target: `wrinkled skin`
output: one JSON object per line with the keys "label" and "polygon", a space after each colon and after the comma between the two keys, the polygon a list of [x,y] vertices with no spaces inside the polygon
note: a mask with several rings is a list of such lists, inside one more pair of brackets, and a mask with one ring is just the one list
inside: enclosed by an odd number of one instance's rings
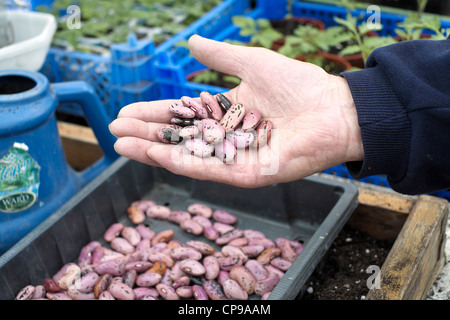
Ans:
{"label": "wrinkled skin", "polygon": [[[114,148],[119,154],[146,164],[163,167],[174,173],[202,180],[210,180],[245,187],[259,187],[275,183],[293,181],[348,161],[363,160],[363,152],[360,129],[358,125],[355,106],[346,80],[342,77],[328,74],[318,66],[288,58],[267,49],[238,46],[206,39],[198,36],[192,36],[189,40],[190,51],[196,59],[210,68],[239,77],[241,81],[240,85],[224,94],[232,101],[244,104],[249,109],[256,109],[260,111],[263,118],[272,121],[274,130],[271,140],[273,144],[263,147],[274,153],[278,165],[275,170],[263,173],[264,166],[269,167],[268,162],[258,161],[242,163],[225,164],[215,157],[201,159],[201,166],[189,155],[185,155],[182,162],[172,156],[176,146],[158,142],[156,131],[163,123],[169,123],[171,116],[168,108],[175,100],[166,100],[134,103],[121,109],[116,120],[110,124],[110,131],[118,138]],[[248,149],[246,153],[253,156],[262,150]]]}

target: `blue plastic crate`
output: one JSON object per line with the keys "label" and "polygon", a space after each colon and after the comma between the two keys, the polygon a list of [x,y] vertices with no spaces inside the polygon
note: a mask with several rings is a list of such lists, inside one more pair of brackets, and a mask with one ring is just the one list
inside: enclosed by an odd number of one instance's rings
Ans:
{"label": "blue plastic crate", "polygon": [[[192,73],[207,68],[194,59],[186,48],[173,46],[171,47],[166,46],[158,55],[155,65],[157,81],[160,85],[162,98],[177,98],[183,95],[195,95],[203,90],[204,85],[187,81],[187,76]],[[292,14],[296,16],[316,18],[324,22],[327,27],[335,25],[334,17],[346,18],[347,13],[347,8],[339,6],[319,3],[315,3],[299,1],[294,1],[292,7]],[[233,25],[231,19],[234,12],[226,12],[216,19],[212,16],[204,17],[205,25],[214,25],[214,28],[219,30],[211,38],[221,41],[229,39],[245,41],[249,38],[239,36],[239,29]],[[287,0],[281,0],[275,1],[271,0],[256,0],[256,6],[251,10],[247,10],[246,16],[256,18],[281,19],[287,15]],[[381,36],[389,35],[393,35],[398,23],[403,21],[407,17],[401,14],[391,13],[382,11],[380,19],[384,29],[377,31]],[[356,9],[351,12],[353,16],[360,17],[360,21],[365,21],[371,14],[362,9]],[[450,28],[450,21],[441,21],[443,28]],[[224,92],[223,88],[212,87],[212,92]]]}
{"label": "blue plastic crate", "polygon": [[[155,100],[161,97],[159,87],[155,82],[156,78],[154,74],[153,62],[159,53],[173,47],[179,42],[188,39],[191,34],[199,34],[206,37],[213,37],[223,26],[219,24],[222,18],[237,14],[244,14],[250,5],[250,0],[225,0],[208,13],[174,36],[155,47],[146,40],[137,41],[135,48],[135,54],[145,52],[147,56],[132,60],[127,64],[123,63],[123,58],[126,51],[132,57],[133,51],[129,43],[113,46],[120,58],[111,51],[111,57],[105,57],[96,54],[70,51],[54,48],[50,48],[46,61],[40,71],[49,78],[51,82],[83,80],[92,85],[95,89],[111,118],[115,118],[119,109],[130,103],[142,100]],[[61,105],[57,111],[81,117],[81,111],[77,105]],[[37,0],[32,2],[32,8],[36,9],[39,5],[51,5],[53,1],[49,0]],[[120,83],[121,79],[127,79],[127,83]],[[151,48],[140,52],[143,47]]]}

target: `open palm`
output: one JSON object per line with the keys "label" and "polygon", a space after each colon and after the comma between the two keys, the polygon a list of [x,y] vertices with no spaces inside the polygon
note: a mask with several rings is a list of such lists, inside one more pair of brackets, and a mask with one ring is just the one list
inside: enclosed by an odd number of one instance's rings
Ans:
{"label": "open palm", "polygon": [[195,58],[212,69],[237,76],[241,79],[241,84],[225,94],[231,101],[242,103],[249,109],[257,108],[264,118],[272,121],[274,129],[270,143],[262,149],[249,149],[238,155],[233,164],[223,164],[216,156],[197,160],[195,156],[180,153],[180,147],[158,142],[155,131],[164,123],[169,123],[171,116],[168,107],[173,100],[165,100],[135,103],[125,107],[120,111],[117,119],[111,123],[110,130],[118,139],[115,145],[116,152],[124,156],[151,165],[161,166],[175,173],[203,180],[210,180],[245,187],[256,187],[295,180],[344,162],[361,160],[363,156],[361,138],[354,103],[346,81],[341,77],[327,74],[324,70],[314,65],[291,59],[266,49],[237,46],[193,36],[189,42],[191,51]]}

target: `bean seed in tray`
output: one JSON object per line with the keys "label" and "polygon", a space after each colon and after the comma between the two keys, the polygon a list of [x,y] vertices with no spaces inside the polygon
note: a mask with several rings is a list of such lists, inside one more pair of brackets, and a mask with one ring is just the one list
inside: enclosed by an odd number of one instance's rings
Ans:
{"label": "bean seed in tray", "polygon": [[[233,213],[221,208],[214,208],[202,203],[193,203],[183,210],[173,210],[169,207],[151,200],[139,200],[131,203],[127,210],[128,216],[123,222],[114,223],[105,231],[103,239],[87,243],[80,252],[77,260],[66,264],[51,277],[45,279],[39,284],[25,286],[16,296],[16,300],[217,300],[227,300],[266,299],[304,247],[301,243],[284,238],[269,239],[261,231],[250,229],[239,229],[239,219]],[[211,228],[218,234],[216,238],[207,237]],[[136,211],[146,218],[136,220]]]}

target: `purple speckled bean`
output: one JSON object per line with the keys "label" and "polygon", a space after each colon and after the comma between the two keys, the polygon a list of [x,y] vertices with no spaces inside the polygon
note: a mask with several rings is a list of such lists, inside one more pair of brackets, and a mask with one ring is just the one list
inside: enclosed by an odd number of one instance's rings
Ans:
{"label": "purple speckled bean", "polygon": [[191,219],[189,219],[181,221],[180,226],[181,229],[189,233],[196,235],[201,235],[203,232],[203,227],[198,223]]}
{"label": "purple speckled bean", "polygon": [[112,294],[108,291],[104,291],[98,296],[98,300],[115,300],[115,299]]}
{"label": "purple speckled bean", "polygon": [[222,119],[223,115],[223,111],[215,97],[210,93],[206,91],[204,91],[200,93],[200,97],[204,107],[205,107],[212,118],[218,121]]}
{"label": "purple speckled bean", "polygon": [[48,278],[44,279],[43,285],[47,293],[48,292],[53,293],[60,292],[61,290],[61,289],[58,285],[56,281],[51,278]]}
{"label": "purple speckled bean", "polygon": [[240,256],[240,257],[244,263],[248,260],[248,256],[243,252],[241,248],[236,246],[230,245],[229,244],[222,247],[221,252],[226,256],[230,256],[235,255]]}
{"label": "purple speckled bean", "polygon": [[228,256],[218,259],[218,260],[220,267],[221,270],[229,271],[233,268],[237,267],[238,266],[242,266],[244,263],[243,259],[241,256],[237,255],[231,255],[233,256]]}
{"label": "purple speckled bean", "polygon": [[269,296],[271,293],[272,292],[268,292],[264,293],[261,297],[261,300],[267,300]]}
{"label": "purple speckled bean", "polygon": [[138,300],[144,299],[143,298],[143,297],[148,296],[152,296],[156,298],[160,295],[159,294],[158,292],[155,288],[143,287],[137,287],[133,289],[135,295],[135,299]]}
{"label": "purple speckled bean", "polygon": [[33,301],[35,299],[41,299],[45,298],[45,294],[46,292],[45,287],[42,285],[37,285],[36,284],[34,293],[32,297]]}
{"label": "purple speckled bean", "polygon": [[201,260],[202,256],[201,252],[192,247],[178,247],[170,250],[170,254],[173,259],[180,260],[188,259]]}
{"label": "purple speckled bean", "polygon": [[156,289],[161,297],[165,300],[179,300],[180,298],[177,294],[175,290],[175,289],[168,285],[162,283],[158,283],[156,286]]}
{"label": "purple speckled bean", "polygon": [[245,229],[244,232],[244,236],[250,240],[250,239],[257,238],[266,238],[265,234],[260,231],[251,229]]}
{"label": "purple speckled bean", "polygon": [[270,273],[276,274],[280,280],[284,276],[284,272],[277,268],[276,268],[270,264],[265,266],[266,270]]}
{"label": "purple speckled bean", "polygon": [[242,130],[247,131],[245,130],[249,130],[256,129],[261,121],[262,116],[261,115],[260,110],[259,112],[257,109],[248,110],[242,121]]}
{"label": "purple speckled bean", "polygon": [[203,234],[208,240],[215,241],[220,235],[219,231],[215,228],[212,226],[204,228]]}
{"label": "purple speckled bean", "polygon": [[145,211],[141,210],[139,207],[131,206],[127,209],[127,214],[131,222],[136,225],[139,224],[143,223],[145,220]]}
{"label": "purple speckled bean", "polygon": [[126,226],[122,229],[121,234],[121,236],[128,241],[131,245],[136,246],[141,240],[141,236],[137,230],[135,228]]}
{"label": "purple speckled bean", "polygon": [[271,265],[283,271],[287,271],[291,266],[292,264],[293,263],[281,257],[274,257],[270,262]]}
{"label": "purple speckled bean", "polygon": [[228,164],[233,162],[237,152],[236,147],[228,140],[225,139],[215,144],[214,148],[215,156],[223,162]]}
{"label": "purple speckled bean", "polygon": [[144,224],[140,224],[135,227],[135,228],[139,233],[140,234],[142,239],[150,239],[154,237],[155,233],[154,231],[149,228],[145,225]]}
{"label": "purple speckled bean", "polygon": [[56,282],[64,275],[71,266],[75,266],[76,264],[72,262],[70,262],[64,265],[53,275],[52,279]]}
{"label": "purple speckled bean", "polygon": [[145,212],[150,206],[156,205],[156,202],[152,200],[148,200],[142,199],[140,200],[132,201],[131,206],[136,207]]}
{"label": "purple speckled bean", "polygon": [[195,112],[196,117],[200,118],[201,119],[208,118],[208,114],[207,110],[203,105],[202,103],[188,96],[184,96],[180,98],[183,105],[189,108]]}
{"label": "purple speckled bean", "polygon": [[265,265],[269,264],[272,259],[280,255],[281,254],[281,250],[278,248],[266,248],[261,254],[256,257],[256,260],[260,262],[264,265]]}
{"label": "purple speckled bean", "polygon": [[203,287],[208,296],[211,300],[226,300],[227,297],[226,297],[220,284],[215,280],[208,280],[203,283]]}
{"label": "purple speckled bean", "polygon": [[172,287],[175,289],[182,286],[187,286],[189,285],[191,281],[189,277],[184,275],[176,279],[172,282]]}
{"label": "purple speckled bean", "polygon": [[104,255],[104,248],[102,247],[98,247],[94,249],[91,254],[92,256],[92,260],[91,262],[94,266],[98,264],[102,261],[103,261]]}
{"label": "purple speckled bean", "polygon": [[265,267],[258,261],[254,259],[249,259],[245,264],[245,266],[255,278],[256,280],[260,280],[266,278],[269,274],[269,273]]}
{"label": "purple speckled bean", "polygon": [[196,113],[191,109],[183,105],[176,102],[175,102],[169,105],[169,111],[174,115],[178,117],[185,118],[194,118],[196,115]]}
{"label": "purple speckled bean", "polygon": [[191,219],[198,223],[204,228],[211,227],[212,225],[212,223],[210,219],[198,214],[193,216],[192,217]]}
{"label": "purple speckled bean", "polygon": [[213,225],[214,228],[222,235],[234,229],[235,229],[235,227],[231,225],[219,222],[214,222]]}
{"label": "purple speckled bean", "polygon": [[170,268],[174,265],[174,261],[170,256],[170,254],[168,254],[161,252],[153,252],[148,256],[148,260],[151,262],[155,263],[159,261],[163,262],[166,266]]}
{"label": "purple speckled bean", "polygon": [[121,237],[117,237],[113,239],[110,244],[112,248],[120,253],[126,254],[131,253],[135,251],[135,247],[127,240]]}
{"label": "purple speckled bean", "polygon": [[269,273],[269,276],[263,279],[257,281],[255,284],[254,290],[256,295],[261,296],[265,294],[265,293],[270,292],[273,290],[280,280],[278,276],[277,275],[273,273]]}
{"label": "purple speckled bean", "polygon": [[104,236],[105,241],[110,242],[119,235],[122,230],[124,226],[123,224],[119,223],[114,223],[105,231]]}
{"label": "purple speckled bean", "polygon": [[179,135],[180,137],[185,138],[192,138],[196,137],[200,132],[200,129],[195,125],[189,125],[191,126],[187,126],[180,130]]}
{"label": "purple speckled bean", "polygon": [[191,259],[186,259],[181,261],[180,262],[180,268],[185,272],[191,275],[198,276],[204,275],[206,271],[204,267],[199,261]]}
{"label": "purple speckled bean", "polygon": [[81,271],[80,267],[77,265],[72,265],[68,267],[66,272],[61,276],[57,282],[59,287],[64,290],[66,290],[75,283],[76,280],[80,278]]}
{"label": "purple speckled bean", "polygon": [[234,229],[230,231],[223,234],[218,238],[215,241],[216,244],[220,245],[224,245],[231,241],[232,240],[243,236],[243,230],[239,229]]}
{"label": "purple speckled bean", "polygon": [[270,248],[275,248],[276,246],[275,242],[273,240],[266,238],[252,238],[250,239],[249,240],[249,245],[263,245],[265,249]]}
{"label": "purple speckled bean", "polygon": [[176,261],[173,266],[170,270],[169,277],[173,280],[171,281],[175,281],[183,277],[184,276],[186,276],[186,273],[181,269],[180,265],[180,261]]}
{"label": "purple speckled bean", "polygon": [[31,300],[35,292],[35,286],[31,285],[27,285],[27,286],[20,290],[15,299],[18,300]]}
{"label": "purple speckled bean", "polygon": [[116,282],[112,282],[114,283],[111,283],[108,289],[108,290],[115,299],[122,300],[134,300],[135,296],[134,291],[130,287],[123,283]]}
{"label": "purple speckled bean", "polygon": [[215,96],[215,97],[219,105],[225,112],[231,107],[232,103],[226,96],[220,93],[216,95]]}
{"label": "purple speckled bean", "polygon": [[106,290],[109,286],[113,278],[111,274],[103,274],[98,280],[94,286],[93,290],[95,297],[99,298],[100,294]]}
{"label": "purple speckled bean", "polygon": [[223,283],[228,279],[231,279],[229,275],[229,272],[224,270],[220,270],[218,276],[217,275],[217,280],[223,287]]}
{"label": "purple speckled bean", "polygon": [[194,296],[195,300],[209,300],[209,298],[205,290],[202,286],[198,285],[193,285],[192,288],[193,294],[193,298]]}
{"label": "purple speckled bean", "polygon": [[207,143],[216,144],[220,142],[224,139],[226,134],[224,129],[220,124],[219,122],[213,119],[207,118],[209,119],[203,119],[201,128],[202,136],[203,140],[207,142]]}
{"label": "purple speckled bean", "polygon": [[67,290],[67,295],[73,300],[95,300],[96,298],[93,292],[87,292],[89,293],[82,292],[79,290],[74,286],[70,286]]}
{"label": "purple speckled bean", "polygon": [[175,290],[178,296],[182,298],[191,298],[193,297],[193,293],[192,288],[191,286],[179,286],[181,287],[177,287]]}
{"label": "purple speckled bean", "polygon": [[120,276],[124,274],[126,270],[125,267],[127,266],[121,262],[114,260],[107,260],[102,262],[96,266],[94,268],[97,273],[101,275],[106,274],[110,274],[114,276]]}
{"label": "purple speckled bean", "polygon": [[210,255],[214,253],[215,252],[214,248],[210,245],[202,241],[194,240],[190,240],[186,242],[186,245],[191,247],[195,249],[201,253],[203,255]]}
{"label": "purple speckled bean", "polygon": [[68,296],[69,295],[65,292],[58,292],[54,293],[48,292],[46,294],[46,298],[48,298],[50,300],[72,300],[72,298]]}
{"label": "purple speckled bean", "polygon": [[130,270],[134,270],[138,272],[143,272],[149,269],[153,264],[149,261],[134,261],[130,262],[125,265],[125,269],[128,271]]}
{"label": "purple speckled bean", "polygon": [[179,135],[179,131],[183,128],[182,127],[177,125],[171,124],[165,124],[167,125],[162,125],[157,131],[157,136],[160,141],[164,143],[176,144],[180,142],[182,139]]}
{"label": "purple speckled bean", "polygon": [[135,270],[127,270],[124,275],[122,277],[124,285],[125,284],[132,288],[134,287],[136,281],[137,275],[137,271]]}
{"label": "purple speckled bean", "polygon": [[178,224],[185,220],[191,219],[191,215],[186,211],[178,210],[174,211],[171,211],[170,215],[167,218],[167,220]]}
{"label": "purple speckled bean", "polygon": [[136,281],[136,285],[143,287],[150,287],[154,286],[160,282],[162,278],[162,275],[158,273],[154,272],[146,272],[137,276]]}
{"label": "purple speckled bean", "polygon": [[155,235],[152,239],[152,246],[156,246],[156,244],[161,243],[161,242],[166,243],[170,241],[173,237],[174,235],[174,231],[170,229],[165,230],[161,231]]}
{"label": "purple speckled bean", "polygon": [[203,265],[205,269],[205,278],[209,280],[212,280],[217,278],[219,274],[220,270],[220,266],[219,262],[214,256],[210,255],[203,258]]}
{"label": "purple speckled bean", "polygon": [[251,146],[255,148],[261,147],[267,144],[268,141],[270,140],[273,127],[273,123],[269,120],[262,120],[261,122],[256,129],[256,134],[255,139],[252,144]]}
{"label": "purple speckled bean", "polygon": [[234,103],[230,108],[225,114],[221,120],[220,123],[225,130],[226,132],[231,131],[236,129],[241,122],[246,112],[246,108],[243,104],[239,103]]}
{"label": "purple speckled bean", "polygon": [[248,243],[248,239],[244,237],[240,237],[232,240],[227,244],[230,245],[234,245],[232,246],[242,247],[247,245]]}
{"label": "purple speckled bean", "polygon": [[298,255],[297,253],[291,244],[291,242],[289,241],[285,241],[281,243],[279,247],[281,251],[281,255],[283,259],[287,260],[292,263],[293,262],[294,262]]}
{"label": "purple speckled bean", "polygon": [[88,293],[93,291],[95,285],[99,279],[100,277],[96,272],[92,271],[91,271],[86,274],[78,279],[75,283],[75,285],[76,289],[82,293]]}
{"label": "purple speckled bean", "polygon": [[78,257],[78,264],[80,267],[84,267],[88,265],[92,264],[92,253],[94,249],[101,246],[100,242],[96,241],[91,241],[81,249],[80,253]]}
{"label": "purple speckled bean", "polygon": [[207,205],[200,203],[194,203],[190,205],[189,205],[187,209],[188,212],[194,215],[199,215],[209,219],[210,217],[211,219],[213,211],[212,208]]}
{"label": "purple speckled bean", "polygon": [[170,119],[170,123],[176,125],[183,127],[189,126],[191,125],[195,125],[196,122],[201,121],[197,117],[193,118],[187,118],[173,117]]}
{"label": "purple speckled bean", "polygon": [[240,129],[238,129],[234,131],[230,131],[226,133],[226,140],[230,141],[237,149],[244,149],[250,146],[253,142],[255,138],[255,136],[254,132],[250,131],[245,132]]}
{"label": "purple speckled bean", "polygon": [[149,208],[146,212],[147,217],[149,218],[160,219],[164,220],[168,218],[171,212],[170,208],[167,207],[162,205],[157,205]]}
{"label": "purple speckled bean", "polygon": [[218,209],[213,212],[212,216],[214,220],[220,223],[228,224],[229,225],[236,223],[237,219],[237,217],[233,214],[225,210],[222,209]]}
{"label": "purple speckled bean", "polygon": [[250,295],[254,293],[254,288],[257,280],[254,277],[245,266],[239,266],[230,270],[229,273],[230,278],[238,282],[241,287],[246,291],[248,295]]}
{"label": "purple speckled bean", "polygon": [[203,158],[210,157],[214,151],[214,145],[210,144],[203,140],[198,138],[193,138],[195,139],[189,139],[185,142],[185,146],[188,151],[195,156]]}
{"label": "purple speckled bean", "polygon": [[223,291],[226,297],[231,299],[244,300],[248,300],[248,295],[246,291],[240,286],[238,282],[232,279],[228,279],[223,282]]}

